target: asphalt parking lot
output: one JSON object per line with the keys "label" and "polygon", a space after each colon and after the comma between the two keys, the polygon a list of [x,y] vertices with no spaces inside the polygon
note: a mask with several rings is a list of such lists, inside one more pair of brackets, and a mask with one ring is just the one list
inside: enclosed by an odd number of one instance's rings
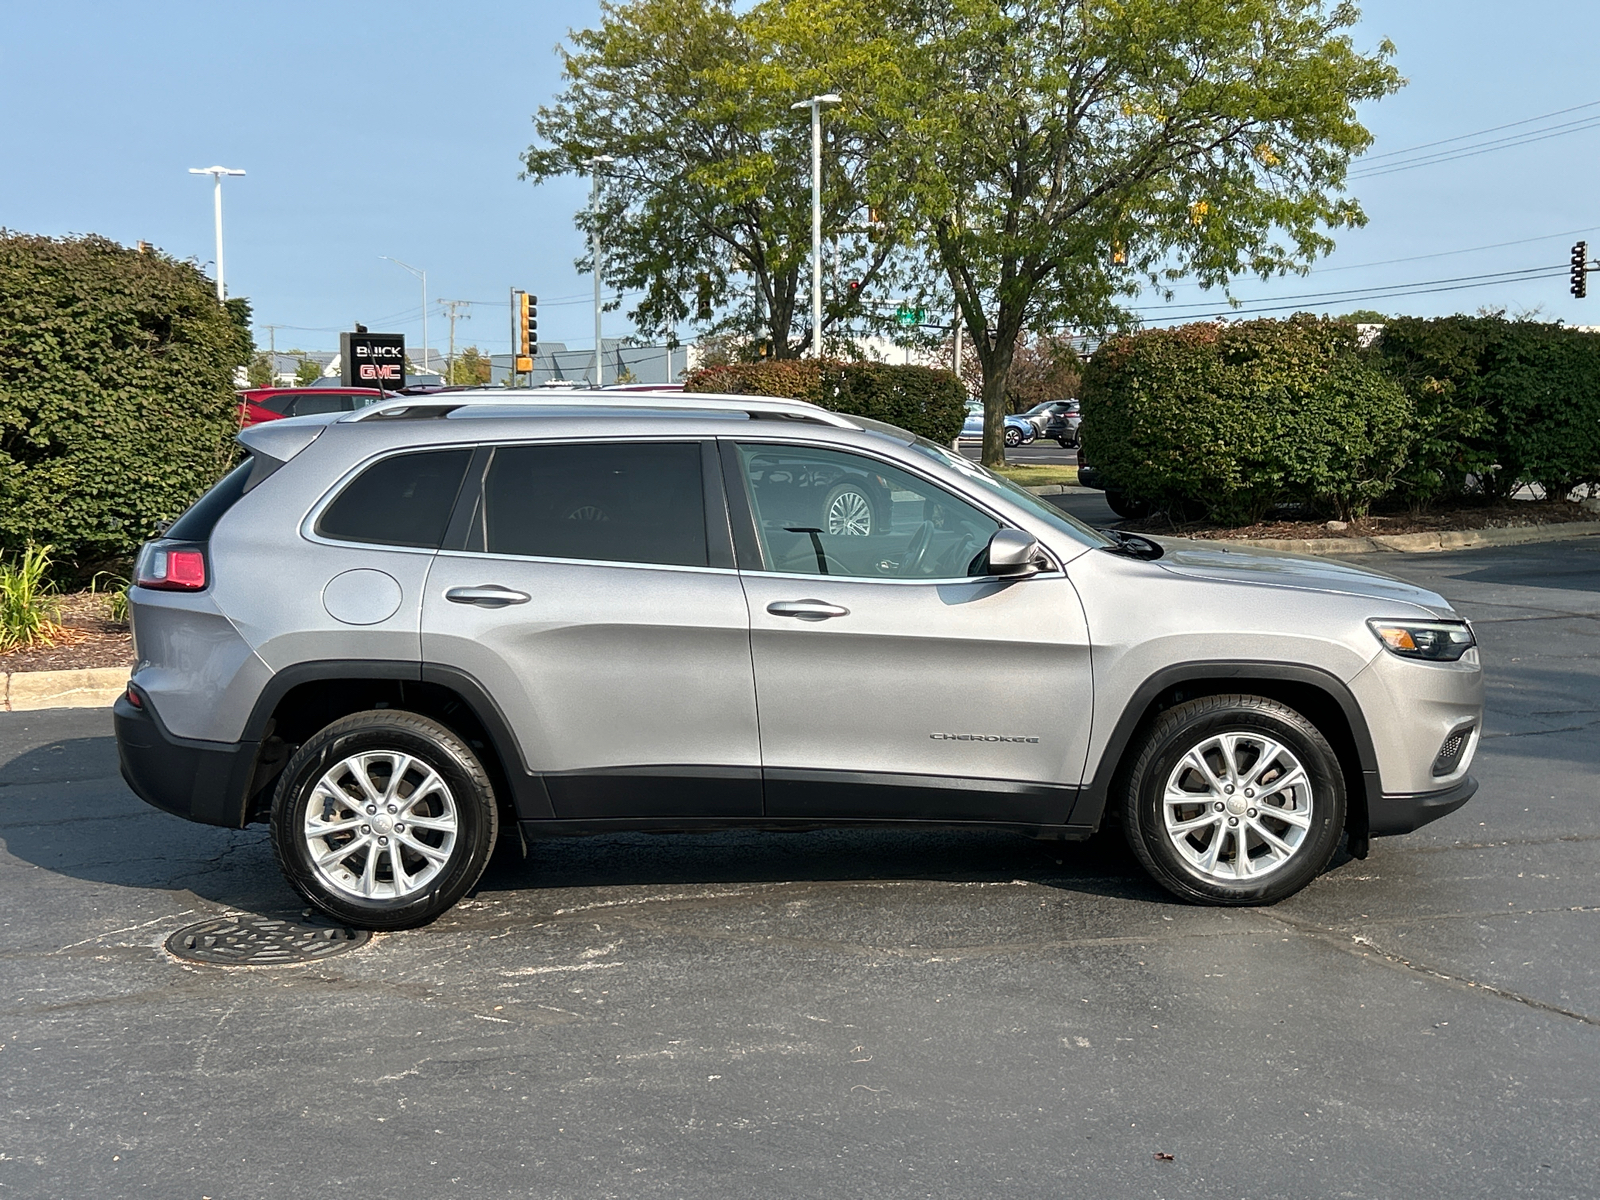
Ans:
{"label": "asphalt parking lot", "polygon": [[108,712],[0,714],[0,1196],[298,1197],[342,1190],[383,1197],[1392,1197],[1594,1197],[1600,1186],[1600,546],[1590,541],[1362,561],[1445,592],[1476,622],[1489,674],[1490,707],[1472,804],[1408,838],[1378,842],[1366,862],[1343,857],[1303,894],[1268,911],[1185,908],[1146,883],[1114,840],[1060,846],[1002,834],[835,832],[793,835],[623,836],[545,843],[497,859],[476,896],[438,922],[305,967],[234,969],[180,965],[160,945],[180,925],[231,911],[299,917],[261,829],[232,832],[191,825],[142,806],[118,780]]}

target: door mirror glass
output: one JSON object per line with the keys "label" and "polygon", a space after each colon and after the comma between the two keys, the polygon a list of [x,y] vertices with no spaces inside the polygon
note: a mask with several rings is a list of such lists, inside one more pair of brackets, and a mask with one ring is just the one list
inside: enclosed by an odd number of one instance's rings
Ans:
{"label": "door mirror glass", "polygon": [[989,575],[1005,577],[1020,577],[1035,574],[1047,568],[1048,562],[1037,540],[1025,532],[1014,529],[1000,529],[990,539],[987,556]]}

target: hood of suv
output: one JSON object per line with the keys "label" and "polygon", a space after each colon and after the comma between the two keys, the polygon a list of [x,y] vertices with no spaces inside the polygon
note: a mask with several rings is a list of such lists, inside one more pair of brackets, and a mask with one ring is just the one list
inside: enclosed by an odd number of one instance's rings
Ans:
{"label": "hood of suv", "polygon": [[1334,560],[1246,546],[1228,546],[1216,542],[1159,538],[1165,552],[1158,564],[1176,574],[1200,579],[1333,592],[1413,605],[1442,617],[1456,615],[1447,601],[1436,593],[1381,573]]}

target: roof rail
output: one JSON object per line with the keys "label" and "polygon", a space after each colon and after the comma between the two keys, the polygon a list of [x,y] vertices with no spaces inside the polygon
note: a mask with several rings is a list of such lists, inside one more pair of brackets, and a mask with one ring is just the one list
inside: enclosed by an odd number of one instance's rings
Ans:
{"label": "roof rail", "polygon": [[840,428],[859,429],[859,425],[846,416],[805,401],[776,397],[700,393],[546,389],[499,389],[387,398],[341,418],[340,423],[377,419],[438,418],[464,408],[561,408],[632,409],[742,413],[752,418],[775,417],[809,421]]}

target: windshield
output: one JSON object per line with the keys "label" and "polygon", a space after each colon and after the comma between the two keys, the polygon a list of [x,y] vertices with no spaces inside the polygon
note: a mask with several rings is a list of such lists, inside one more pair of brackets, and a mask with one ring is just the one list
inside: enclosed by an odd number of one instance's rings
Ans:
{"label": "windshield", "polygon": [[1023,415],[1036,415],[1050,411],[1053,406],[1053,402],[1045,401],[1037,404],[1026,411]]}
{"label": "windshield", "polygon": [[919,437],[912,445],[912,449],[957,472],[971,483],[1024,509],[1032,515],[1080,542],[1093,547],[1116,545],[1115,539],[1075,518],[1008,480],[932,441]]}

